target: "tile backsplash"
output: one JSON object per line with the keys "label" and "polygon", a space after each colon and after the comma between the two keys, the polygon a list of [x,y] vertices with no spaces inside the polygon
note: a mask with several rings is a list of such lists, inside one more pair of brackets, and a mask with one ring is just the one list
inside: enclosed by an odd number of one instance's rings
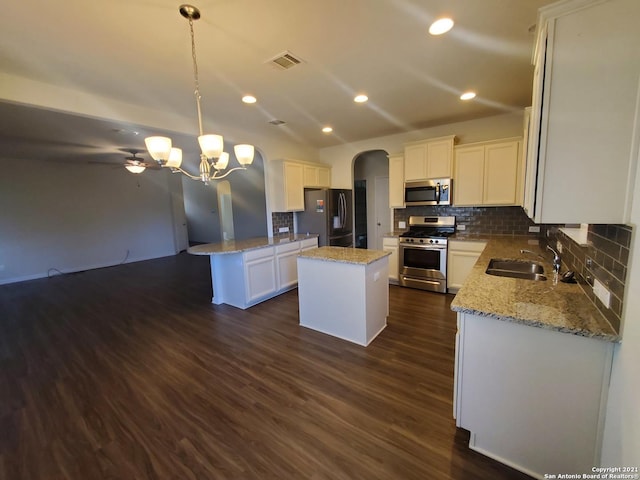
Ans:
{"label": "tile backsplash", "polygon": [[464,207],[442,206],[413,206],[403,209],[394,209],[394,227],[398,232],[398,221],[406,221],[408,229],[408,216],[456,216],[456,225],[465,225],[464,233],[475,234],[498,235],[525,235],[538,236],[538,233],[528,233],[528,227],[535,224],[526,215],[521,207]]}
{"label": "tile backsplash", "polygon": [[[589,225],[586,245],[580,245],[571,239],[555,226],[545,226],[547,241],[553,248],[557,248],[557,241],[562,244],[563,271],[570,270],[575,271],[577,280],[587,295],[618,332],[620,329],[632,232],[631,225]],[[593,294],[592,286],[594,278],[598,279],[611,293],[611,303],[610,308],[606,308]]]}
{"label": "tile backsplash", "polygon": [[288,227],[290,233],[294,233],[294,227],[293,212],[272,212],[272,220],[273,236],[279,236],[279,228],[284,227]]}

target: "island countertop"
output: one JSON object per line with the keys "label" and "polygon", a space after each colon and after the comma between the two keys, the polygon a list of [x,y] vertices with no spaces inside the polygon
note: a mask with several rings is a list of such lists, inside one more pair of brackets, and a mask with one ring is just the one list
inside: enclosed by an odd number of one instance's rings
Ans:
{"label": "island countertop", "polygon": [[321,248],[306,251],[299,254],[299,258],[309,258],[323,261],[367,265],[392,254],[388,251],[362,249],[358,249],[347,247],[338,247],[326,246]]}
{"label": "island countertop", "polygon": [[254,250],[271,246],[275,246],[302,240],[319,237],[317,234],[294,234],[283,237],[259,237],[243,240],[230,240],[217,243],[213,243],[197,245],[188,248],[187,252],[196,255],[206,255],[227,254],[243,252]]}
{"label": "island countertop", "polygon": [[[528,237],[491,237],[463,286],[459,291],[451,304],[451,309],[458,312],[464,312],[557,331],[614,342],[620,341],[620,336],[592,303],[578,284],[554,283],[554,275],[549,252],[544,252]],[[491,258],[531,260],[543,265],[547,281],[536,281],[495,276],[484,273]],[[543,260],[534,255],[520,253],[521,248],[531,250],[550,260]]]}

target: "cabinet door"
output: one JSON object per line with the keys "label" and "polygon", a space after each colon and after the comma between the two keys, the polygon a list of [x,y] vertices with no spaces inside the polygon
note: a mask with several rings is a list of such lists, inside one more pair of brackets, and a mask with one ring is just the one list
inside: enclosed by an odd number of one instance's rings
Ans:
{"label": "cabinet door", "polygon": [[452,171],[453,141],[452,139],[429,142],[427,145],[427,178],[450,178]]}
{"label": "cabinet door", "polygon": [[[298,249],[282,253],[276,255],[277,263],[277,291],[293,287],[298,283],[297,266],[297,258],[299,251]],[[295,245],[299,245],[297,241]]]}
{"label": "cabinet door", "polygon": [[303,165],[288,162],[284,162],[284,180],[285,192],[285,206],[287,211],[297,211],[304,210],[304,190]]}
{"label": "cabinet door", "polygon": [[640,111],[637,104],[640,61],[638,56],[640,4],[637,0],[617,0],[604,2],[590,2],[581,8],[547,19],[547,49],[543,74],[537,81],[542,83],[542,97],[540,119],[539,170],[537,180],[536,215],[536,223],[628,223],[634,182],[630,174],[637,159],[638,139],[637,116]]}
{"label": "cabinet door", "polygon": [[463,252],[449,251],[448,257],[447,274],[447,288],[457,291],[463,284],[480,256],[480,253],[474,252]]}
{"label": "cabinet door", "polygon": [[313,166],[309,165],[303,165],[304,187],[315,187],[319,186],[318,167]]}
{"label": "cabinet door", "polygon": [[389,208],[404,208],[404,158],[402,154],[394,155],[389,156]]}
{"label": "cabinet door", "polygon": [[275,259],[272,254],[271,256],[248,261],[245,262],[246,300],[247,304],[273,293],[277,290],[276,281],[276,274]]}
{"label": "cabinet door", "polygon": [[324,188],[330,188],[331,184],[331,169],[328,167],[318,167],[318,186]]}
{"label": "cabinet door", "polygon": [[427,178],[427,144],[419,144],[417,145],[405,146],[404,159],[404,175],[405,181],[410,181],[423,180]]}
{"label": "cabinet door", "polygon": [[518,180],[520,172],[519,163],[519,143],[518,141],[485,146],[485,162],[483,203],[489,205],[517,205],[521,194],[518,190]]}
{"label": "cabinet door", "polygon": [[455,154],[454,191],[454,205],[459,206],[472,206],[483,204],[484,172],[484,159],[485,151],[484,146],[476,146],[474,147],[458,147]]}

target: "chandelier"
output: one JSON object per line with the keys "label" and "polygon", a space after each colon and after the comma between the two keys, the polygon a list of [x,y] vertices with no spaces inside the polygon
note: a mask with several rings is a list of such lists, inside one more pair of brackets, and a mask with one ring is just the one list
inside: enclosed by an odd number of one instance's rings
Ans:
{"label": "chandelier", "polygon": [[196,7],[184,4],[179,7],[179,13],[189,21],[195,89],[195,93],[199,131],[198,141],[201,149],[199,175],[193,175],[181,168],[182,160],[182,150],[178,148],[173,148],[171,139],[163,136],[153,136],[145,138],[145,145],[151,157],[163,167],[170,168],[173,173],[179,172],[194,180],[200,180],[206,184],[210,181],[224,178],[236,170],[243,170],[254,161],[254,145],[242,144],[234,145],[234,152],[240,166],[226,170],[229,160],[229,154],[223,151],[224,144],[222,135],[203,133],[201,105],[201,98],[199,86],[198,68],[196,54],[193,21],[200,18],[200,12]]}

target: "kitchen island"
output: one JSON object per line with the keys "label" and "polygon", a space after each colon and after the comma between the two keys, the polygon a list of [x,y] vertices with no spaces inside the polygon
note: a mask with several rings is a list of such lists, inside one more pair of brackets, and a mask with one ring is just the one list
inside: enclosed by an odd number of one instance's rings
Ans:
{"label": "kitchen island", "polygon": [[390,252],[384,251],[334,247],[323,247],[303,252],[298,256],[299,298],[300,325],[365,346],[372,342],[385,327],[388,314],[388,258]]}
{"label": "kitchen island", "polygon": [[298,280],[296,258],[299,252],[317,248],[318,242],[317,235],[306,234],[281,237],[262,237],[243,240],[232,240],[216,243],[198,245],[189,248],[188,253],[196,255],[208,255],[210,259],[212,283],[212,304],[227,304],[238,308],[245,309],[296,287]]}
{"label": "kitchen island", "polygon": [[[555,281],[549,253],[539,248],[536,240],[512,238],[491,238],[450,307],[458,313],[454,390],[454,414],[456,425],[470,431],[471,448],[537,478],[550,473],[590,473],[592,467],[599,465],[602,430],[614,344],[621,338],[577,284],[567,284]],[[491,258],[534,261],[544,267],[546,282],[489,275],[486,270]],[[521,249],[533,250],[533,254],[521,253]]]}

